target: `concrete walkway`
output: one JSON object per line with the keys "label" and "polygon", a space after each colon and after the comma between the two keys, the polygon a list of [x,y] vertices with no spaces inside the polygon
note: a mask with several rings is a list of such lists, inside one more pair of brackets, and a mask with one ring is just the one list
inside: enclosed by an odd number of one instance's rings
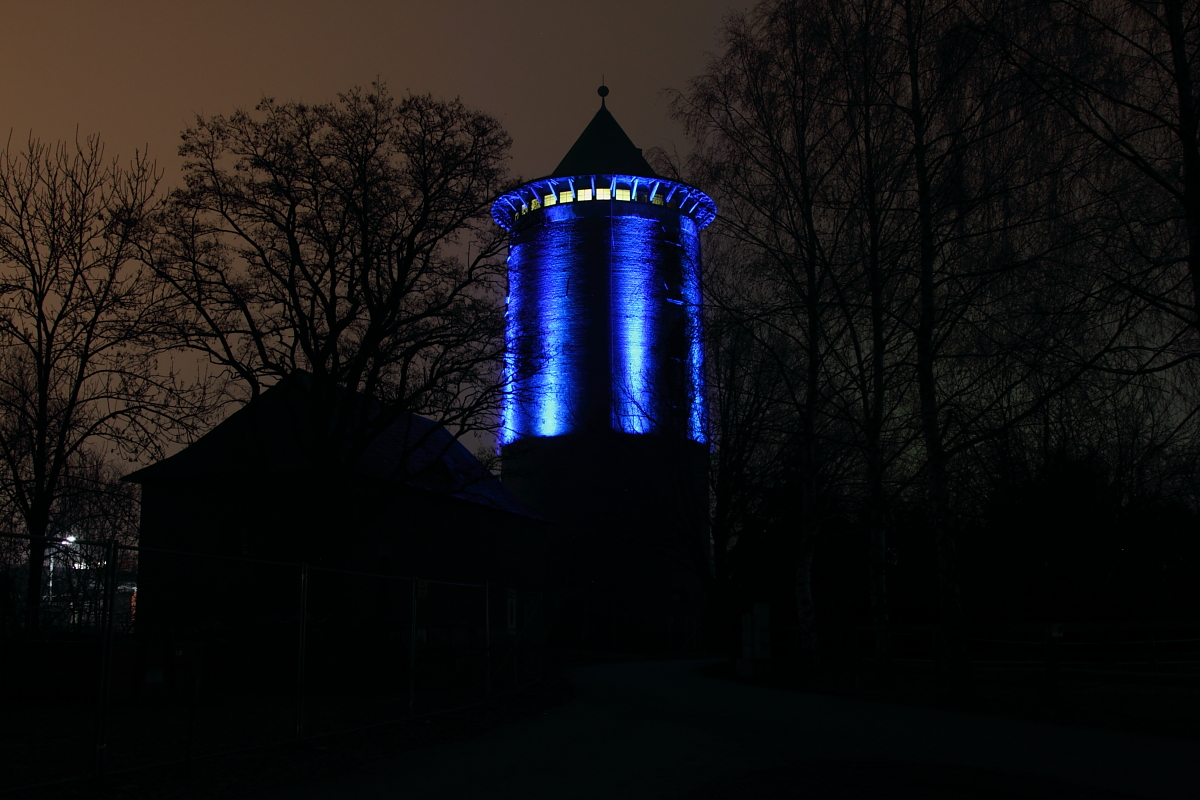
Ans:
{"label": "concrete walkway", "polygon": [[507,798],[560,800],[575,798],[682,798],[686,800],[768,800],[772,798],[1200,798],[1200,749],[1194,741],[1004,719],[750,686],[697,674],[710,660],[615,663],[585,667],[573,674],[582,692],[578,698],[535,719],[504,725],[474,739],[413,750],[335,780],[304,786],[277,787],[244,795],[249,800],[337,798]]}

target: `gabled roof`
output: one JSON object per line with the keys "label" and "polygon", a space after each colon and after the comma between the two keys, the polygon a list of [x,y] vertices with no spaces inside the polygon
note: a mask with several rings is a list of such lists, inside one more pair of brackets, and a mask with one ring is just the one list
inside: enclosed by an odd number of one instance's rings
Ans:
{"label": "gabled roof", "polygon": [[650,178],[661,177],[654,172],[642,154],[603,104],[550,177],[564,177],[584,175],[618,174]]}
{"label": "gabled roof", "polygon": [[[159,480],[219,475],[251,477],[266,474],[301,474],[314,471],[317,465],[310,449],[305,447],[302,432],[308,430],[311,417],[311,377],[303,372],[289,375],[180,452],[127,476],[125,480],[140,484]],[[451,496],[465,501],[524,516],[536,517],[487,468],[444,428],[417,414],[405,414],[374,437],[353,466],[353,472],[374,479]]]}

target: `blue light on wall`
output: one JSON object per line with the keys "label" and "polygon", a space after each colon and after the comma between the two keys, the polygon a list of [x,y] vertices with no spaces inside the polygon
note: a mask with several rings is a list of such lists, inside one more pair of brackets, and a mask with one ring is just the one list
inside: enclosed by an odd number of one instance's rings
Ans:
{"label": "blue light on wall", "polygon": [[509,293],[506,299],[505,328],[505,348],[503,378],[503,395],[501,411],[501,422],[498,438],[499,445],[504,446],[515,440],[520,426],[520,421],[517,417],[520,408],[517,402],[518,358],[518,343],[521,337],[521,329],[519,323],[520,302],[522,295],[519,271],[512,271],[509,276]]}
{"label": "blue light on wall", "polygon": [[649,433],[655,427],[657,406],[653,353],[663,292],[658,284],[659,256],[655,246],[661,227],[657,220],[625,216],[612,219],[611,269],[613,429],[627,433]]}
{"label": "blue light on wall", "polygon": [[617,175],[599,175],[534,181],[502,196],[493,206],[493,217],[512,233],[509,256],[509,294],[506,321],[505,393],[500,438],[501,446],[529,437],[554,437],[578,431],[610,429],[630,435],[672,431],[698,442],[705,442],[699,231],[715,217],[716,207],[703,192],[676,182]]}
{"label": "blue light on wall", "polygon": [[580,252],[568,230],[555,226],[541,241],[538,255],[551,267],[536,272],[532,292],[537,304],[537,331],[541,347],[532,376],[533,434],[539,436],[556,436],[569,432],[575,405],[574,396],[578,389],[577,338],[574,334],[579,320],[578,289],[573,290],[572,283],[578,283],[577,275]]}
{"label": "blue light on wall", "polygon": [[550,226],[543,235],[530,242],[514,243],[509,252],[509,302],[506,318],[506,391],[503,406],[501,443],[506,444],[523,436],[558,436],[570,431],[578,388],[577,329],[583,310],[579,308],[578,267],[580,251],[569,230]]}
{"label": "blue light on wall", "polygon": [[702,279],[701,258],[698,233],[695,223],[688,217],[681,221],[685,254],[683,269],[683,297],[687,312],[687,329],[688,355],[687,362],[688,384],[688,436],[695,441],[707,444],[707,425],[704,386],[704,360],[702,318]]}

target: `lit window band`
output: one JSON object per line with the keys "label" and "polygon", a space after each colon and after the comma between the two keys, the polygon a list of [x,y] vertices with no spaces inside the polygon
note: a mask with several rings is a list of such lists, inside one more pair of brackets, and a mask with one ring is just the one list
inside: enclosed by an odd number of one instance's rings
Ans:
{"label": "lit window band", "polygon": [[[667,180],[650,181],[636,176],[605,175],[567,178],[550,178],[534,181],[500,197],[493,206],[493,218],[505,229],[511,231],[520,218],[543,208],[569,202],[586,202],[619,200],[623,202],[642,202],[676,208],[696,222],[703,229],[716,217],[716,209],[711,199],[695,188]],[[592,188],[576,188],[574,183],[588,181]],[[595,186],[598,178],[609,186]]]}

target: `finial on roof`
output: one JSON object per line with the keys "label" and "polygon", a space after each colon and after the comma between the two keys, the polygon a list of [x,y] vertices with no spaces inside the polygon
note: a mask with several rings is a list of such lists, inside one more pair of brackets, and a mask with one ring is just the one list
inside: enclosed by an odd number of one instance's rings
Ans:
{"label": "finial on roof", "polygon": [[605,97],[609,94],[609,90],[607,86],[601,85],[597,91],[602,100],[602,107],[605,106]]}

